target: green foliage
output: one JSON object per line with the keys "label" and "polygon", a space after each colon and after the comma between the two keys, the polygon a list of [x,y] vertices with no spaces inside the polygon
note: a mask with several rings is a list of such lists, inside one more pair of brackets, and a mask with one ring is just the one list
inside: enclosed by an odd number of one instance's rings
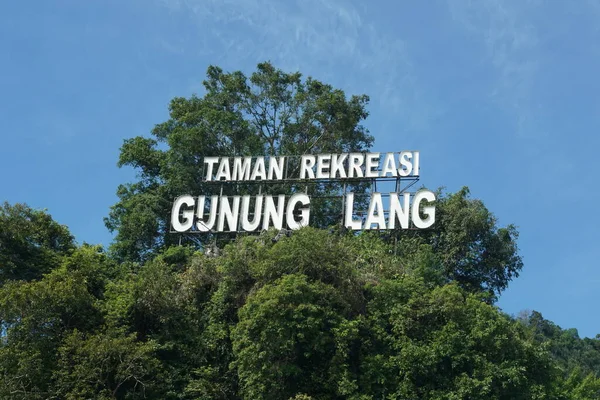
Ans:
{"label": "green foliage", "polygon": [[[558,330],[536,315],[526,320],[512,320],[488,303],[486,293],[471,293],[444,276],[443,254],[417,236],[394,243],[372,232],[354,236],[306,227],[274,242],[275,232],[238,238],[223,248],[220,256],[210,256],[184,246],[173,246],[143,264],[117,264],[98,247],[83,245],[63,257],[61,264],[37,281],[9,282],[0,289],[0,377],[0,398],[23,399],[66,398],[147,399],[405,399],[591,399],[598,395],[594,342],[582,347],[574,332]],[[588,350],[571,354],[579,346]],[[569,362],[563,362],[556,354],[563,354]]]}
{"label": "green foliage", "polygon": [[55,383],[53,389],[57,397],[72,400],[85,398],[108,399],[124,398],[131,399],[142,399],[154,395],[153,386],[159,363],[154,354],[156,345],[152,342],[137,342],[135,335],[114,334],[106,333],[91,335],[85,335],[75,330],[63,340],[62,345],[58,350],[59,360],[53,379]]}
{"label": "green foliage", "polygon": [[332,286],[320,282],[310,283],[305,275],[292,274],[283,277],[272,284],[265,285],[249,297],[246,304],[239,310],[239,321],[232,333],[233,347],[242,395],[247,399],[277,399],[288,398],[299,392],[311,392],[317,397],[332,392],[330,386],[332,382],[331,370],[335,368],[335,331],[343,322],[347,307]]}
{"label": "green foliage", "polygon": [[66,227],[55,222],[49,214],[44,211],[35,210],[23,204],[10,205],[5,202],[0,208],[0,286],[10,280],[29,280],[38,279],[43,275],[59,265],[62,257],[75,248],[74,239]]}
{"label": "green foliage", "polygon": [[517,239],[519,234],[514,226],[498,227],[496,218],[485,206],[482,201],[469,198],[469,190],[465,187],[455,194],[445,195],[439,190],[436,202],[436,222],[435,229],[420,231],[415,234],[404,234],[403,237],[414,243],[415,235],[423,242],[429,244],[441,260],[446,280],[456,282],[469,291],[487,291],[493,299],[504,290],[512,279],[518,276],[523,266],[522,260],[518,253]]}
{"label": "green foliage", "polygon": [[371,288],[368,323],[372,332],[364,356],[365,374],[362,384],[376,398],[467,399],[548,399],[553,371],[548,355],[542,349],[531,346],[519,324],[511,320],[472,294],[467,294],[455,285],[448,285],[429,290],[418,280],[409,279],[402,281],[388,281]]}
{"label": "green foliage", "polygon": [[[116,240],[112,247],[113,253],[121,259],[138,261],[147,259],[158,251],[178,242],[183,238],[186,242],[197,243],[198,235],[168,235],[170,209],[173,198],[184,193],[210,195],[220,188],[202,182],[203,158],[209,156],[253,156],[298,155],[308,153],[362,152],[369,149],[373,140],[361,123],[368,115],[366,108],[368,97],[363,95],[347,98],[344,92],[311,78],[303,80],[300,73],[285,73],[269,63],[260,63],[255,72],[248,77],[239,71],[227,73],[215,66],[209,67],[204,85],[207,93],[202,97],[176,98],[170,102],[170,120],[155,126],[151,138],[137,137],[125,141],[121,149],[119,166],[130,166],[138,170],[138,182],[120,186],[118,190],[119,202],[112,207],[105,224],[112,231],[117,232]],[[314,205],[314,217],[324,225],[332,222],[324,219],[327,213],[318,211],[328,204]],[[242,184],[235,188],[227,186],[224,193],[241,193],[248,189]],[[316,189],[322,192],[336,190],[336,184]],[[288,187],[277,189],[291,191],[296,189]]]}
{"label": "green foliage", "polygon": [[[499,227],[496,219],[480,200],[470,199],[467,187],[454,194],[438,193],[435,229],[420,231],[345,233],[338,229],[304,228],[282,238],[271,230],[256,236],[240,236],[222,246],[218,255],[204,251],[209,236],[169,235],[168,219],[172,198],[185,192],[211,194],[217,189],[201,181],[204,156],[279,155],[368,151],[373,140],[361,123],[366,117],[367,96],[347,97],[342,91],[298,73],[287,74],[263,62],[250,77],[209,67],[203,97],[172,99],[169,120],[154,127],[151,138],[137,137],[124,141],[118,165],[137,169],[138,181],[118,187],[119,202],[112,207],[105,224],[118,235],[107,255],[100,246],[76,246],[68,230],[45,213],[20,204],[0,207],[0,398],[21,400],[56,399],[288,399],[292,400],[459,399],[536,399],[583,400],[600,398],[600,340],[579,338],[576,330],[563,330],[534,312],[513,320],[491,304],[522,268],[515,226]],[[327,200],[315,205],[316,226],[330,226]],[[224,187],[224,194],[248,192],[248,186]],[[335,192],[340,187],[323,185],[314,189],[322,193]],[[282,193],[299,189],[292,186],[274,188]]]}
{"label": "green foliage", "polygon": [[570,374],[565,382],[563,390],[561,394],[563,398],[571,400],[592,400],[600,398],[600,379],[595,375],[591,373],[584,375],[579,368],[575,368]]}
{"label": "green foliage", "polygon": [[527,330],[535,343],[548,349],[556,363],[562,372],[563,377],[567,380],[567,386],[575,390],[576,385],[583,384],[587,387],[593,387],[594,378],[600,376],[600,338],[580,338],[576,329],[563,329],[552,322],[545,319],[538,311],[522,313],[518,319]]}
{"label": "green foliage", "polygon": [[[81,271],[69,269],[72,264],[66,261],[62,266],[51,272],[39,281],[25,282],[11,282],[0,288],[0,328],[3,336],[0,348],[0,376],[4,376],[4,383],[0,389],[0,393],[11,398],[36,399],[45,397],[51,382],[52,372],[56,367],[56,355],[58,347],[66,335],[73,330],[88,331],[95,329],[102,321],[100,313],[97,307],[98,298],[90,291],[94,286],[93,276],[85,274]],[[80,257],[76,254],[74,258]]]}

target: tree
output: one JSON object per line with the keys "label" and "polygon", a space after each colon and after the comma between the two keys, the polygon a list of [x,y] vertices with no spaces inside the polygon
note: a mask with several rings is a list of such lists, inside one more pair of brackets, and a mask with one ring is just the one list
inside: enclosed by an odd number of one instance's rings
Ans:
{"label": "tree", "polygon": [[494,307],[481,301],[480,296],[467,293],[454,284],[428,289],[421,280],[410,276],[402,280],[387,280],[370,288],[365,334],[361,335],[361,367],[358,381],[361,392],[376,398],[429,399],[503,399],[507,400],[524,399],[550,399],[554,393],[553,382],[557,376],[549,355],[542,347],[532,346],[526,333],[519,324],[501,313]]}
{"label": "tree", "polygon": [[59,357],[58,367],[53,378],[55,382],[53,389],[59,398],[70,399],[94,398],[103,400],[128,398],[129,399],[144,399],[150,397],[160,397],[160,392],[153,393],[153,379],[156,375],[160,364],[154,355],[157,346],[152,342],[141,342],[136,340],[135,334],[125,335],[120,332],[114,332],[90,335],[75,331],[64,339],[63,343],[58,351]]}
{"label": "tree", "polygon": [[600,380],[598,377],[591,373],[584,375],[579,368],[575,368],[569,375],[564,384],[564,390],[562,394],[564,399],[575,400],[592,400],[600,398]]}
{"label": "tree", "polygon": [[[142,261],[174,244],[192,244],[202,248],[211,237],[210,233],[169,234],[172,200],[182,194],[198,195],[254,193],[256,186],[241,183],[221,185],[203,181],[204,158],[210,156],[273,156],[312,153],[359,152],[369,150],[373,139],[361,124],[367,116],[368,96],[353,96],[348,99],[343,92],[311,78],[303,80],[300,73],[285,73],[268,63],[261,63],[249,78],[239,71],[228,74],[216,66],[209,67],[204,85],[207,92],[202,97],[176,98],[170,102],[170,120],[155,126],[150,137],[136,137],[125,141],[121,149],[119,166],[133,166],[138,172],[138,181],[118,188],[119,201],[114,205],[105,221],[108,228],[117,234],[112,247],[113,254],[122,260]],[[439,259],[448,282],[455,281],[468,291],[487,291],[492,301],[506,288],[509,281],[518,275],[523,265],[517,247],[518,232],[514,226],[498,227],[496,218],[480,200],[470,199],[468,187],[450,195],[438,193],[435,230],[397,233],[407,248],[428,244]],[[341,204],[335,199],[321,199],[313,197],[311,203],[311,225],[323,228],[341,221]],[[313,195],[339,193],[340,185],[317,183],[310,186]],[[263,188],[263,192],[288,193],[303,189],[296,184],[283,183]],[[368,190],[364,183],[354,183],[353,191]]]}
{"label": "tree", "polygon": [[[565,378],[570,378],[583,377],[590,374],[594,376],[600,376],[600,341],[598,337],[594,338],[580,338],[576,329],[563,329],[552,322],[543,318],[542,314],[536,311],[528,312],[522,314],[519,320],[529,331],[532,337],[535,342],[546,347],[550,352],[560,368],[563,372]],[[575,371],[576,375],[572,375]]]}
{"label": "tree", "polygon": [[186,246],[173,246],[140,266],[135,263],[116,264],[97,247],[81,246],[63,259],[61,265],[36,281],[11,281],[0,288],[0,398],[27,400],[52,398],[161,399],[244,399],[253,398],[370,400],[402,398],[443,399],[591,399],[598,395],[597,361],[600,348],[594,340],[582,341],[573,330],[562,331],[534,314],[528,324],[510,318],[485,301],[485,294],[470,292],[441,278],[441,262],[429,243],[408,250],[401,241],[397,248],[374,233],[333,234],[327,230],[304,228],[274,241],[277,232],[241,237],[226,245],[219,256],[210,256]]}
{"label": "tree", "polygon": [[335,356],[336,331],[344,324],[344,309],[348,308],[333,287],[319,282],[309,283],[305,275],[287,275],[274,283],[264,286],[251,296],[245,306],[238,311],[240,319],[232,333],[233,346],[243,399],[286,399],[301,393],[310,393],[319,398],[335,392],[335,376],[331,373],[337,369]]}
{"label": "tree", "polygon": [[469,198],[470,191],[466,186],[459,191],[449,195],[438,191],[436,202],[436,224],[434,229],[412,232],[403,232],[401,236],[404,241],[403,247],[409,251],[420,243],[429,244],[441,262],[446,280],[458,282],[460,286],[472,292],[488,292],[492,301],[504,290],[512,279],[518,277],[523,265],[517,246],[518,232],[515,226],[498,227],[496,217],[485,206],[481,200]]}
{"label": "tree", "polygon": [[9,205],[6,201],[0,208],[0,286],[10,280],[28,280],[39,279],[45,273],[49,272],[60,264],[62,258],[75,248],[74,239],[66,227],[55,222],[47,211],[35,210],[24,204]]}
{"label": "tree", "polygon": [[[266,61],[258,65],[257,70],[249,78],[239,71],[228,73],[215,66],[209,66],[204,84],[206,92],[203,97],[175,98],[170,102],[170,120],[155,126],[150,137],[136,137],[125,141],[121,149],[118,166],[130,166],[138,170],[138,181],[120,186],[117,192],[119,200],[112,208],[105,221],[108,228],[117,234],[112,249],[118,258],[137,261],[145,259],[158,250],[183,239],[187,242],[197,240],[197,235],[169,235],[169,215],[173,198],[185,193],[204,194],[217,193],[220,187],[203,182],[202,177],[205,156],[260,156],[299,155],[309,153],[363,152],[369,149],[373,140],[361,123],[368,115],[366,108],[368,97],[364,95],[347,98],[343,91],[309,77],[303,81],[300,73],[285,73]],[[224,185],[224,193],[243,193],[249,187]],[[322,193],[338,190],[334,184],[314,188]],[[316,211],[315,215],[325,225],[332,222],[324,217],[329,213]],[[294,186],[283,189],[279,187],[272,190],[295,191]]]}
{"label": "tree", "polygon": [[98,299],[92,293],[97,287],[97,279],[89,273],[90,268],[76,269],[74,264],[65,263],[37,281],[24,282],[20,281],[9,282],[0,288],[0,378],[0,397],[15,399],[43,399],[48,398],[53,373],[57,367],[57,350],[62,340],[74,329],[84,332],[91,331],[102,325],[102,319],[97,304]]}
{"label": "tree", "polygon": [[[177,98],[170,103],[170,119],[154,128],[151,137],[137,137],[124,141],[118,165],[135,167],[139,180],[118,188],[119,201],[112,208],[105,224],[118,234],[108,256],[100,247],[85,245],[76,247],[67,229],[53,221],[47,213],[19,205],[0,208],[0,398],[29,400],[54,398],[153,399],[342,399],[361,400],[410,398],[429,399],[593,399],[600,393],[600,340],[579,338],[576,330],[562,330],[536,313],[515,321],[490,304],[523,267],[516,243],[518,236],[515,226],[501,227],[482,201],[470,199],[467,187],[452,195],[438,194],[436,227],[426,231],[362,232],[307,227],[285,236],[272,231],[234,238],[216,252],[196,251],[212,236],[169,235],[169,213],[173,197],[185,193],[210,195],[222,189],[202,181],[203,159],[208,156],[266,156],[363,151],[370,149],[372,138],[361,124],[366,117],[367,96],[347,97],[342,91],[297,73],[287,74],[263,62],[250,77],[210,66],[203,97]],[[316,227],[330,226],[333,203],[326,199],[315,204]],[[222,185],[224,194],[252,193],[251,184]],[[338,193],[340,186],[316,184],[311,190],[319,194]],[[275,185],[267,190],[289,193],[301,189],[294,183]]]}

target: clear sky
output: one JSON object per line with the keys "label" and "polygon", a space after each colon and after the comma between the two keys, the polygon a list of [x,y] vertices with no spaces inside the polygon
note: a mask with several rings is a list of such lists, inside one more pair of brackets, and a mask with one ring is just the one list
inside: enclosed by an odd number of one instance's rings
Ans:
{"label": "clear sky", "polygon": [[149,133],[152,126],[167,119],[170,98],[202,93],[202,82],[208,64],[251,73],[258,62],[269,60],[286,71],[300,71],[351,93],[371,95],[370,116],[365,124],[376,138],[374,151],[420,149],[422,183],[431,190],[444,185],[450,192],[469,185],[473,197],[482,199],[503,225],[514,223],[519,227],[524,270],[500,299],[499,305],[511,315],[525,309],[538,311],[564,328],[577,328],[582,337],[600,334],[600,320],[593,314],[600,301],[600,272],[598,258],[599,193],[600,105],[600,1],[452,0],[445,1],[279,0],[172,0],[34,1],[4,1],[0,6],[0,201],[24,202],[36,208],[47,208],[56,220],[69,226],[79,242],[110,244],[111,237],[102,220],[116,199],[116,186],[133,178],[133,172],[115,167],[123,139]]}

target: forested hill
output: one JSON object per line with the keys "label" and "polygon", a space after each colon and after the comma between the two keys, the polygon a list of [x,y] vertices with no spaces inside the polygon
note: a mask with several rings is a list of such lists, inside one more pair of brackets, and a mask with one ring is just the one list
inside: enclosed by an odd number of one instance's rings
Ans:
{"label": "forested hill", "polygon": [[[136,181],[118,186],[118,202],[112,206],[104,223],[116,236],[111,248],[76,243],[69,230],[46,213],[18,203],[0,206],[0,400],[154,399],[339,400],[419,399],[430,400],[600,399],[600,340],[579,338],[575,330],[563,330],[534,312],[511,318],[494,306],[497,298],[524,267],[517,247],[518,231],[513,225],[501,226],[481,200],[471,198],[466,187],[455,193],[436,192],[435,225],[431,229],[352,233],[343,231],[332,219],[332,200],[314,201],[312,225],[287,235],[269,230],[257,235],[221,236],[216,247],[212,232],[169,232],[172,199],[185,193],[195,196],[244,194],[244,185],[209,186],[201,179],[205,157],[361,153],[369,151],[374,139],[362,124],[368,115],[366,94],[347,97],[343,91],[298,73],[286,73],[262,62],[251,76],[210,66],[203,96],[171,100],[168,120],[155,126],[150,136],[124,140],[118,164],[136,169]],[[339,184],[320,184],[313,190],[327,200],[340,190]],[[300,190],[296,187],[267,188],[279,195]],[[368,189],[358,183],[352,190],[364,193]]]}
{"label": "forested hill", "polygon": [[[441,198],[439,209],[445,231],[434,237],[403,236],[396,244],[376,234],[344,234],[330,230],[306,228],[275,240],[276,232],[238,238],[212,257],[187,246],[172,246],[143,263],[118,261],[96,245],[75,245],[69,231],[46,214],[23,205],[4,205],[0,212],[0,335],[0,399],[487,399],[600,399],[600,341],[579,338],[575,330],[562,330],[535,312],[512,319],[493,306],[493,292],[507,283],[491,280],[480,265],[458,276],[451,264],[465,265],[467,252],[458,257],[461,247],[475,249],[467,239],[485,224],[463,225],[463,243],[452,232],[452,212],[471,210],[473,219],[486,213],[482,203],[468,198],[464,191]],[[499,233],[494,226],[486,227],[488,236]]]}

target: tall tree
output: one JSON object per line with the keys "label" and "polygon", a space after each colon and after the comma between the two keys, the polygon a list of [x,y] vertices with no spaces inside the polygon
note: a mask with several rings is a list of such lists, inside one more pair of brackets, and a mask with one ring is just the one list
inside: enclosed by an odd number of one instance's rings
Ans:
{"label": "tall tree", "polygon": [[[209,66],[204,84],[206,92],[203,97],[175,98],[170,102],[170,120],[155,126],[150,137],[136,137],[125,141],[122,147],[118,165],[134,167],[138,172],[137,182],[119,186],[117,193],[120,199],[112,208],[105,221],[108,228],[118,233],[112,250],[120,259],[143,260],[154,251],[180,241],[183,235],[169,235],[169,216],[173,197],[187,193],[195,195],[216,193],[220,188],[203,182],[202,175],[205,156],[263,156],[296,155],[310,153],[362,152],[369,149],[373,140],[361,123],[367,116],[368,97],[364,95],[347,97],[344,92],[310,77],[304,80],[300,73],[285,73],[267,62],[258,65],[257,70],[248,77],[239,71],[228,73],[215,66]],[[224,188],[225,193],[238,193],[245,188],[229,185]],[[320,191],[335,190],[335,187],[320,187]]]}
{"label": "tall tree", "polygon": [[10,204],[6,202],[0,206],[0,286],[10,280],[31,280],[40,278],[43,274],[49,272],[60,264],[62,258],[75,248],[74,239],[67,228],[53,220],[50,214],[45,211],[33,209],[25,204]]}
{"label": "tall tree", "polygon": [[507,286],[512,279],[518,277],[523,265],[522,259],[518,252],[518,232],[514,224],[503,227],[498,226],[497,218],[484,204],[481,200],[470,198],[470,192],[467,186],[455,193],[448,194],[438,191],[436,202],[436,223],[433,229],[400,233],[404,242],[403,251],[409,251],[420,243],[429,244],[440,261],[443,269],[445,280],[458,282],[460,286],[472,292],[484,291],[490,294],[490,300],[494,300]]}

